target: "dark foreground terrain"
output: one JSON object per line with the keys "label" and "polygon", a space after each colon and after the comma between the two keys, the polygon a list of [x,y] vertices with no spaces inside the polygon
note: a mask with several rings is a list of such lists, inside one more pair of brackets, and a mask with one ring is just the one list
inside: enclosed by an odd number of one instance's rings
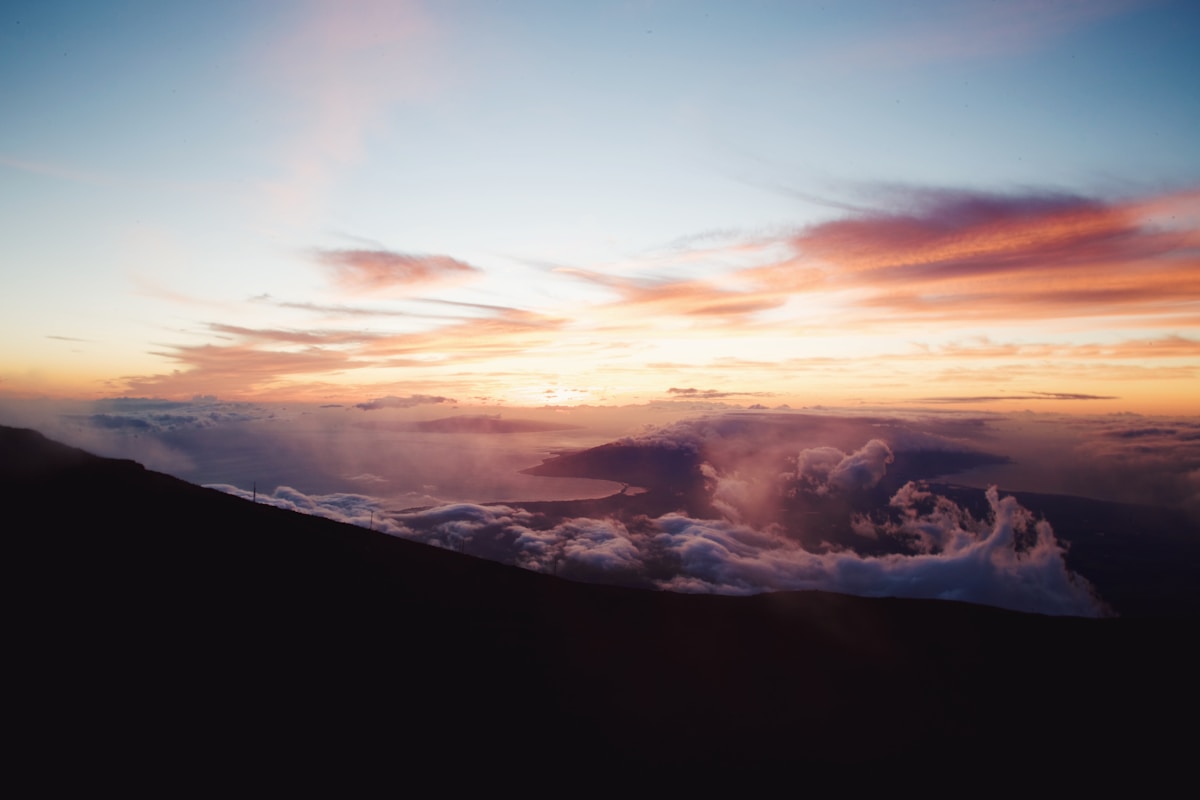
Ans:
{"label": "dark foreground terrain", "polygon": [[296,779],[314,771],[386,771],[406,786],[415,776],[436,776],[444,787],[484,776],[500,785],[570,787],[601,780],[631,783],[645,769],[671,782],[780,769],[801,779],[800,767],[868,766],[844,778],[920,783],[924,776],[1030,776],[1047,769],[1075,778],[1134,772],[1149,781],[1191,762],[1198,709],[1192,620],[1049,618],[949,602],[855,598],[816,592],[736,597],[692,596],[575,583],[245,501],[146,470],[134,462],[100,459],[21,429],[0,428],[0,480],[10,592],[8,728],[21,744],[8,755],[52,785],[65,777],[136,782],[164,774],[174,790],[249,765]]}

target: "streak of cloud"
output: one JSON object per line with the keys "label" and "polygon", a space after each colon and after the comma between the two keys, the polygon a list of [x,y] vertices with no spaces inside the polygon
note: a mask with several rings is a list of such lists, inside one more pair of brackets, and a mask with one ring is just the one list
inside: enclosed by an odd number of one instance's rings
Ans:
{"label": "streak of cloud", "polygon": [[301,350],[275,350],[240,343],[229,345],[178,345],[156,353],[184,367],[168,373],[144,376],[130,376],[122,379],[126,390],[134,393],[173,396],[189,396],[211,392],[229,396],[248,395],[286,387],[294,376],[327,374],[367,366],[346,352],[318,347],[307,347]]}
{"label": "streak of cloud", "polygon": [[759,397],[770,396],[770,393],[745,391],[741,392],[714,390],[703,390],[692,387],[683,388],[677,387],[672,387],[667,390],[667,394],[678,397],[693,399],[719,399],[735,397]]}
{"label": "streak of cloud", "polygon": [[410,408],[420,405],[450,403],[457,402],[451,398],[440,396],[422,395],[418,394],[403,397],[393,396],[382,397],[355,405],[355,408],[368,411],[386,408]]}
{"label": "streak of cloud", "polygon": [[422,330],[398,331],[360,331],[333,329],[252,328],[221,323],[209,323],[206,328],[232,343],[166,346],[155,353],[179,365],[170,373],[123,377],[123,388],[128,393],[162,395],[177,398],[213,392],[226,396],[252,397],[268,391],[283,392],[300,390],[298,379],[384,367],[410,367],[427,369],[445,363],[461,364],[501,357],[535,358],[542,347],[561,346],[557,334],[566,320],[507,307],[464,304],[485,315],[426,318],[425,323],[441,321],[447,323]]}
{"label": "streak of cloud", "polygon": [[612,290],[619,298],[614,302],[597,307],[592,312],[601,316],[622,318],[634,313],[644,326],[648,315],[658,318],[703,318],[704,325],[721,324],[731,325],[745,322],[761,312],[778,308],[784,304],[785,298],[772,290],[746,291],[723,288],[707,281],[636,278],[609,275],[586,270],[562,268],[555,271]]}
{"label": "streak of cloud", "polygon": [[921,398],[916,401],[921,403],[940,404],[993,403],[1000,401],[1059,400],[1110,400],[1119,398],[1112,396],[1094,395],[1079,393],[1049,392],[1032,392],[1021,394],[969,396],[946,396]]}
{"label": "streak of cloud", "polygon": [[336,345],[357,344],[384,335],[357,331],[337,331],[325,329],[320,331],[275,329],[257,329],[217,323],[211,323],[208,327],[214,332],[250,341],[279,344],[297,344],[328,347]]}
{"label": "streak of cloud", "polygon": [[318,262],[328,269],[336,285],[347,291],[367,293],[393,288],[427,284],[479,274],[478,268],[459,260],[444,255],[421,255],[398,253],[386,250],[318,250],[313,254]]}
{"label": "streak of cloud", "polygon": [[364,348],[363,355],[370,358],[381,359],[410,356],[415,357],[429,357],[433,354],[441,354],[445,360],[456,363],[492,358],[499,356],[533,354],[539,349],[555,344],[558,340],[557,332],[566,324],[564,319],[514,309],[507,309],[492,316],[472,318],[426,331],[384,338],[374,341]]}
{"label": "streak of cloud", "polygon": [[983,336],[970,341],[945,344],[926,349],[930,359],[937,360],[947,357],[964,358],[975,360],[1000,358],[1059,359],[1081,360],[1102,358],[1115,359],[1186,358],[1200,356],[1200,340],[1177,335],[1170,335],[1157,338],[1132,339],[1111,343],[1021,343],[995,342]]}
{"label": "streak of cloud", "polygon": [[1073,2],[1048,4],[1031,0],[1019,0],[1011,3],[977,2],[954,2],[922,5],[920,13],[907,13],[900,19],[889,20],[875,33],[849,43],[837,42],[837,48],[816,53],[814,59],[849,68],[879,70],[909,69],[948,62],[958,63],[1031,52],[1045,47],[1057,39],[1109,17],[1116,16],[1139,6],[1138,0],[1103,0],[1091,3]]}

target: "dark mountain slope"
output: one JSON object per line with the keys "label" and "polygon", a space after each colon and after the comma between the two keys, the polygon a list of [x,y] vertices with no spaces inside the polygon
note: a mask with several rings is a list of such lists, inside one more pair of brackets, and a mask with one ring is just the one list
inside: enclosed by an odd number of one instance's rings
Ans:
{"label": "dark mountain slope", "polygon": [[680,780],[693,773],[847,763],[925,769],[933,759],[942,775],[1045,759],[1064,770],[1131,768],[1183,761],[1189,745],[1158,720],[1161,708],[1189,718],[1197,711],[1190,629],[1175,621],[1047,618],[949,602],[873,600],[812,592],[736,597],[689,596],[577,584],[242,500],[145,470],[134,463],[96,458],[27,432],[0,428],[0,483],[12,623],[6,634],[12,696],[8,721],[23,743],[20,760],[111,777],[171,774],[174,788],[244,763],[280,766],[299,776],[351,758],[407,781],[417,775],[510,777],[554,769],[584,780],[596,770],[614,780],[634,765]]}

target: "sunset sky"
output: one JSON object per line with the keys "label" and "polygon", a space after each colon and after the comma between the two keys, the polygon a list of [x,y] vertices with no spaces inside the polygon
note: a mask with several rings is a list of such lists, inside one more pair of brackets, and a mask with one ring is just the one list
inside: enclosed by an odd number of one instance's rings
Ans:
{"label": "sunset sky", "polygon": [[218,399],[358,404],[389,396],[399,403],[446,397],[464,405],[605,405],[701,400],[751,406],[859,405],[1074,412],[1200,414],[1200,5],[1190,1],[706,2],[6,2],[0,33],[0,397]]}

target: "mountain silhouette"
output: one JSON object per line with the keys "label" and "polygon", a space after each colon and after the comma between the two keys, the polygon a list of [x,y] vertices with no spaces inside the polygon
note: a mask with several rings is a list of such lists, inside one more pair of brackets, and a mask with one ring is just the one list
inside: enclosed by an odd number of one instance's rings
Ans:
{"label": "mountain silhouette", "polygon": [[573,582],[251,502],[150,471],[131,461],[100,458],[21,429],[0,428],[0,475],[12,600],[8,641],[16,697],[9,720],[27,754],[72,753],[75,769],[110,771],[130,762],[183,775],[244,763],[324,763],[339,757],[390,764],[399,775],[453,775],[468,769],[508,777],[553,765],[583,780],[590,770],[648,769],[661,776],[844,765],[911,769],[935,759],[942,769],[972,774],[1042,752],[1053,766],[1187,764],[1191,742],[1161,722],[1162,711],[1190,721],[1198,708],[1191,648],[1195,626],[1187,620],[1051,618],[947,601],[856,598],[817,591],[739,597],[676,594]]}

